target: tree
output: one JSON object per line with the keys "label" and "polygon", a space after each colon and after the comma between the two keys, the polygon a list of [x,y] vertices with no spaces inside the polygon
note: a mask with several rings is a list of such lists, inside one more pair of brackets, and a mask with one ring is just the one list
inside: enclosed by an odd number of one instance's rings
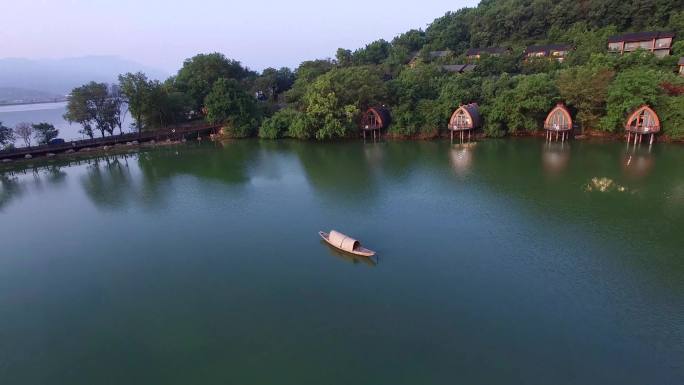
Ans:
{"label": "tree", "polygon": [[295,72],[295,81],[290,90],[285,93],[286,101],[299,106],[308,86],[318,77],[328,72],[334,67],[332,62],[328,60],[316,60],[312,61],[306,61],[300,64],[300,65]]}
{"label": "tree", "polygon": [[300,112],[290,108],[286,108],[277,112],[271,117],[264,120],[259,130],[259,137],[266,139],[274,139],[281,138],[285,136],[292,136],[289,132],[290,128],[294,125],[297,120],[301,119],[301,114]]}
{"label": "tree", "polygon": [[153,85],[144,73],[138,72],[136,73],[127,73],[119,76],[119,86],[135,122],[135,126],[140,133],[143,129],[143,118],[147,111],[150,97]]}
{"label": "tree", "polygon": [[265,93],[269,100],[274,101],[278,95],[290,89],[295,81],[295,75],[288,67],[283,67],[277,70],[273,68],[268,68],[264,70],[260,76],[255,79],[254,83],[255,91],[261,91]]}
{"label": "tree", "polygon": [[179,91],[187,94],[190,97],[192,110],[199,111],[203,105],[205,99],[212,90],[214,83],[219,79],[233,79],[239,81],[253,74],[247,69],[243,67],[240,62],[226,58],[222,53],[211,53],[209,54],[200,54],[186,60],[174,80],[174,85]]}
{"label": "tree", "polygon": [[352,60],[354,64],[358,65],[375,64],[379,64],[388,58],[391,46],[387,41],[380,39],[369,44],[362,48],[355,51],[352,55]]}
{"label": "tree", "polygon": [[224,132],[233,137],[246,137],[252,135],[258,123],[256,103],[252,97],[242,90],[239,84],[236,80],[222,78],[216,81],[210,93],[206,98],[204,103],[207,110],[207,120],[213,124],[225,124]]}
{"label": "tree", "polygon": [[38,144],[48,144],[51,139],[57,138],[59,134],[59,130],[54,127],[54,125],[44,122],[43,123],[33,124],[32,126],[34,133],[35,138],[38,142]]}
{"label": "tree", "polygon": [[620,72],[615,78],[608,88],[607,95],[606,115],[601,119],[601,128],[607,131],[613,132],[623,125],[627,116],[633,109],[645,104],[653,106],[657,101],[662,91],[659,85],[663,79],[663,74],[654,69],[642,68],[637,67]]}
{"label": "tree", "polygon": [[343,67],[350,66],[352,63],[352,54],[351,50],[346,49],[342,48],[338,48],[335,55],[336,61],[338,65]]}
{"label": "tree", "polygon": [[15,140],[15,136],[14,131],[13,129],[5,126],[0,121],[0,145],[5,146],[12,144]]}
{"label": "tree", "polygon": [[382,74],[377,67],[365,66],[358,67],[336,68],[319,77],[308,87],[303,99],[303,105],[306,116],[305,122],[314,123],[307,127],[308,132],[307,136],[313,136],[322,139],[348,137],[356,128],[356,124],[361,111],[371,106],[384,103],[388,97],[387,88],[382,78]]}
{"label": "tree", "polygon": [[31,124],[26,122],[21,122],[16,125],[14,131],[18,137],[22,139],[27,147],[31,147],[31,138],[33,134],[33,128]]}
{"label": "tree", "polygon": [[81,132],[93,138],[93,128],[99,130],[103,138],[107,132],[112,135],[114,130],[118,125],[121,130],[122,101],[118,94],[110,92],[109,86],[105,83],[91,82],[80,87],[73,89],[68,99],[67,108],[67,112],[63,115],[67,121],[80,123],[83,127]]}
{"label": "tree", "polygon": [[582,67],[574,67],[561,71],[556,81],[559,90],[560,96],[569,106],[574,107],[577,111],[576,120],[580,123],[583,133],[585,128],[591,128],[595,129],[599,128],[601,118],[605,111],[608,88],[615,74],[611,68],[605,67],[594,67],[584,66]]}

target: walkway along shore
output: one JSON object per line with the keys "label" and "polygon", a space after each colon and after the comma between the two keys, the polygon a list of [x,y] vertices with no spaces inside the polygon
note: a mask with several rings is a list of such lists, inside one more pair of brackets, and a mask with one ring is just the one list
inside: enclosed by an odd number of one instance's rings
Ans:
{"label": "walkway along shore", "polygon": [[153,141],[176,140],[196,136],[207,136],[216,132],[220,129],[221,125],[204,125],[200,126],[177,127],[147,132],[114,135],[102,138],[91,139],[72,141],[61,144],[33,146],[0,151],[0,161],[4,161],[16,159],[29,159],[38,156],[52,156],[60,153],[81,151],[87,149],[126,143],[136,142],[141,143]]}

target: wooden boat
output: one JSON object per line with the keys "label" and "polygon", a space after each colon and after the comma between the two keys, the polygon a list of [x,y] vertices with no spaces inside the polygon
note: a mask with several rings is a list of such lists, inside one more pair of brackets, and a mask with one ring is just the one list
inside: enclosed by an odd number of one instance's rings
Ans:
{"label": "wooden boat", "polygon": [[356,240],[332,229],[329,234],[319,230],[319,234],[323,240],[335,248],[354,255],[366,257],[371,257],[375,255],[374,251],[365,248]]}

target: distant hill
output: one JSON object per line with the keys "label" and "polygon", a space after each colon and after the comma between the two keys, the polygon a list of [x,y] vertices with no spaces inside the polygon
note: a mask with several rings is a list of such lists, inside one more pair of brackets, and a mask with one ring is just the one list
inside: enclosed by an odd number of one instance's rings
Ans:
{"label": "distant hill", "polygon": [[90,81],[95,81],[112,83],[117,81],[117,77],[120,73],[141,71],[146,73],[150,78],[163,80],[170,75],[163,71],[145,66],[135,62],[114,56],[88,56],[60,59],[36,59],[8,58],[0,59],[0,100],[15,100],[17,95],[23,95],[30,99],[40,95],[50,97],[66,95],[75,87]]}

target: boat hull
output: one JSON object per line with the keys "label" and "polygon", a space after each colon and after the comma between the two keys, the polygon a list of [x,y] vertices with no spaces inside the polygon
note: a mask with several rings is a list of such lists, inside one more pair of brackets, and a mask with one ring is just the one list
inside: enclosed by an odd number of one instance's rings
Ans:
{"label": "boat hull", "polygon": [[320,231],[319,232],[320,237],[328,244],[335,249],[352,255],[364,257],[371,257],[377,254],[373,251],[359,246],[353,249],[355,250],[346,250],[332,243],[329,238],[329,233],[324,232]]}

